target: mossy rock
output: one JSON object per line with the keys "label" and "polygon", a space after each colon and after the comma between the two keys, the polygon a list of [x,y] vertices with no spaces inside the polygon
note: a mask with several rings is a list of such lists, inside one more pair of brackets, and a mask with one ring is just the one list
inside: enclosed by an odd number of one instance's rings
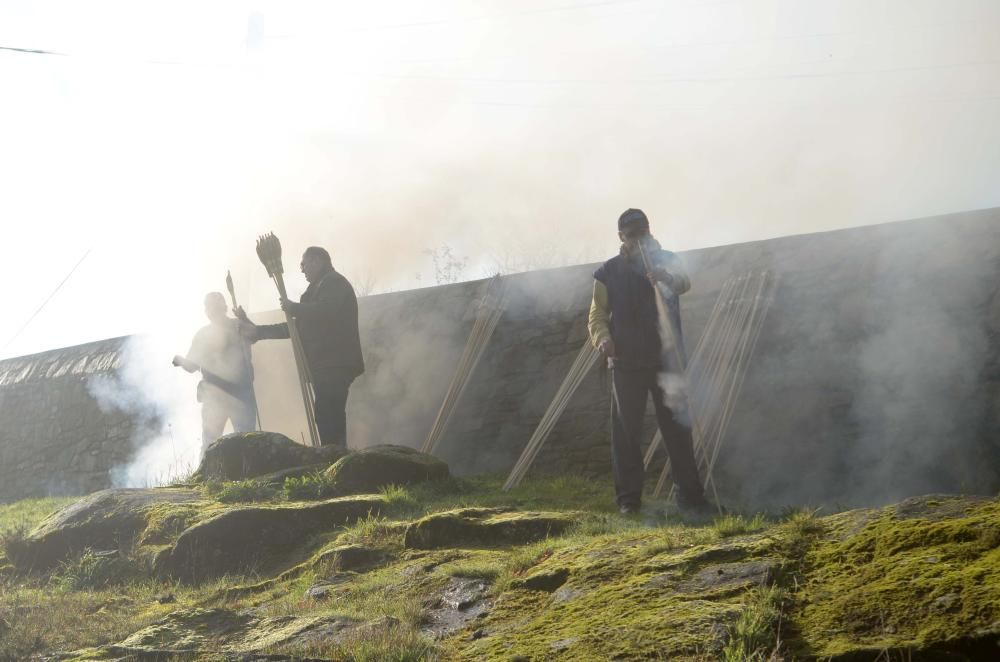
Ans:
{"label": "mossy rock", "polygon": [[429,515],[409,525],[404,534],[404,547],[416,549],[431,549],[447,547],[516,545],[528,543],[561,534],[577,522],[572,515],[554,512],[514,512],[503,509],[485,508],[466,508]]}
{"label": "mossy rock", "polygon": [[327,470],[327,474],[340,494],[372,493],[387,485],[406,485],[427,481],[443,480],[449,477],[448,465],[432,455],[420,452],[409,447],[393,445],[380,445],[352,452],[340,459]]}
{"label": "mossy rock", "polygon": [[[338,640],[351,631],[363,625],[360,621],[340,616],[290,616],[262,617],[221,608],[195,608],[176,611],[152,625],[133,634],[119,644],[109,647],[111,652],[133,659],[172,659],[177,656],[187,659],[191,656],[213,651],[221,659],[244,659],[244,655],[263,653],[279,646],[293,647]],[[276,659],[266,655],[263,659]]]}
{"label": "mossy rock", "polygon": [[310,447],[299,444],[277,432],[249,432],[224,435],[209,445],[194,476],[195,481],[233,481],[275,474],[284,470],[315,465],[328,466],[344,455],[344,451],[334,447]]}
{"label": "mossy rock", "polygon": [[337,546],[323,551],[315,557],[313,564],[317,569],[326,572],[357,572],[366,570],[384,563],[389,557],[388,552],[383,549],[370,547],[358,544],[348,544]]}
{"label": "mossy rock", "polygon": [[790,618],[802,637],[793,652],[840,660],[903,656],[918,660],[944,649],[975,659],[1000,659],[1000,503],[995,499],[935,495],[909,499],[898,505],[870,513],[859,528],[853,512],[824,518],[827,534],[817,540],[803,559],[805,582]]}
{"label": "mossy rock", "polygon": [[86,549],[109,550],[130,546],[147,526],[150,512],[167,505],[192,504],[202,500],[200,493],[191,489],[167,488],[137,489],[108,489],[93,493],[57,511],[44,520],[25,538],[10,544],[6,550],[8,558],[20,569],[44,570],[71,556],[77,555]]}
{"label": "mossy rock", "polygon": [[160,553],[154,561],[155,570],[160,575],[193,582],[256,569],[280,559],[314,533],[328,531],[366,516],[379,514],[384,502],[381,497],[369,495],[334,499],[317,503],[233,508],[199,523],[184,531],[172,546]]}

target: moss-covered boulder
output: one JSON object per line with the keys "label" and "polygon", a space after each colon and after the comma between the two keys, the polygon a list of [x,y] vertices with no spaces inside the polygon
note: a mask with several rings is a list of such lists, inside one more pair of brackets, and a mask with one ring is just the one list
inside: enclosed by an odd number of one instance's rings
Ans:
{"label": "moss-covered boulder", "polygon": [[364,623],[340,616],[287,616],[265,617],[219,608],[195,608],[176,611],[152,625],[133,634],[119,644],[109,647],[109,652],[127,656],[131,659],[191,659],[187,656],[214,654],[220,659],[261,659],[241,657],[253,653],[264,652],[279,646],[307,646],[311,643],[336,641]]}
{"label": "moss-covered boulder", "polygon": [[803,560],[803,584],[790,617],[802,636],[795,646],[795,653],[835,660],[909,658],[920,659],[942,649],[967,656],[939,659],[1000,659],[1000,503],[996,499],[950,496],[928,496],[909,499],[895,506],[865,513],[851,512],[824,518],[825,535],[808,551]]}
{"label": "moss-covered boulder", "polygon": [[560,535],[577,521],[571,514],[552,512],[517,512],[496,508],[464,508],[430,515],[408,525],[404,535],[404,544],[407,548],[420,549],[430,549],[448,547],[513,545],[533,542],[551,536]]}
{"label": "moss-covered boulder", "polygon": [[205,481],[213,480],[234,481],[274,474],[283,470],[314,465],[327,466],[345,454],[342,450],[332,447],[309,447],[295,442],[282,434],[271,432],[250,432],[225,435],[209,445],[194,476],[194,480]]}
{"label": "moss-covered boulder", "polygon": [[330,530],[369,515],[378,515],[384,502],[380,496],[357,496],[334,499],[317,503],[243,507],[231,509],[209,518],[185,530],[171,547],[162,551],[155,559],[155,569],[158,574],[188,581],[198,581],[265,567],[281,559],[283,554],[300,545],[309,535]]}
{"label": "moss-covered boulder", "polygon": [[196,503],[202,499],[200,493],[191,489],[158,488],[154,489],[107,489],[89,495],[52,514],[22,540],[8,542],[6,550],[7,556],[18,568],[43,570],[86,549],[113,550],[129,547],[147,527],[151,512],[166,506]]}
{"label": "moss-covered boulder", "polygon": [[407,485],[426,481],[443,480],[449,478],[449,470],[446,463],[433,456],[405,446],[387,445],[380,445],[352,452],[340,459],[327,470],[327,475],[335,485],[338,493],[346,494],[369,493],[388,485]]}
{"label": "moss-covered boulder", "polygon": [[343,572],[347,571],[356,572],[363,571],[379,565],[387,560],[389,556],[386,550],[359,544],[345,544],[324,550],[314,558],[313,564],[317,570],[327,574],[334,572]]}

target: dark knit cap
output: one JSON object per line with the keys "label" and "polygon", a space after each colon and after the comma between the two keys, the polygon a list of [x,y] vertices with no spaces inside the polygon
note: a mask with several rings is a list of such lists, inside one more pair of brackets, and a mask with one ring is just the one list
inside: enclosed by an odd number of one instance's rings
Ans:
{"label": "dark knit cap", "polygon": [[648,219],[643,211],[639,209],[631,208],[622,213],[618,220],[618,230],[621,231],[628,225],[636,223],[641,223],[641,225],[648,229],[649,225]]}

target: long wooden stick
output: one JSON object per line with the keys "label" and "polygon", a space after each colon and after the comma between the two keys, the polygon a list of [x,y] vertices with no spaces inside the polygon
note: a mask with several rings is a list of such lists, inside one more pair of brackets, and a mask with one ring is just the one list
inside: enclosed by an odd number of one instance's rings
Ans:
{"label": "long wooden stick", "polygon": [[[762,330],[765,319],[772,303],[777,286],[777,279],[772,277],[770,285],[770,294],[761,298],[762,294],[758,294],[758,301],[754,304],[763,307],[756,319],[751,330],[749,340],[749,346],[746,353],[746,359],[735,385],[735,390],[732,402],[735,403],[739,396]],[[730,407],[722,423],[717,444],[713,450],[709,468],[710,473],[714,468],[720,448],[732,416],[734,407]],[[766,271],[762,278],[762,287],[760,291],[764,291],[764,283],[768,275]]]}
{"label": "long wooden stick", "polygon": [[[250,392],[253,403],[257,428],[258,431],[263,429],[254,385],[253,372],[250,347],[240,335],[240,345],[248,380],[249,380]],[[234,315],[239,308],[236,298],[234,284],[230,273],[227,269],[226,282],[228,292],[229,292]]]}
{"label": "long wooden stick", "polygon": [[[312,388],[313,379],[306,358],[296,320],[287,310],[285,316],[297,369],[302,397],[307,420],[307,428],[309,432],[309,438],[312,446],[316,447],[322,445],[315,417],[314,404],[314,394]],[[287,295],[281,273],[275,275],[275,279],[280,295],[287,300]]]}
{"label": "long wooden stick", "polygon": [[[693,419],[707,421],[708,430],[694,438],[696,459],[699,459],[705,474],[704,487],[712,487],[717,504],[720,508],[713,478],[710,472],[710,454],[708,441],[716,431],[719,419],[716,392],[728,377],[731,363],[731,352],[739,332],[740,322],[744,317],[745,294],[749,286],[750,276],[746,275],[737,279],[738,297],[730,301],[731,312],[723,328],[723,333],[716,351],[712,354],[706,388],[708,395],[708,411],[699,411],[697,395],[691,397]],[[666,482],[670,467],[667,462],[661,472],[653,494],[657,497],[661,494]],[[673,484],[668,495],[668,500],[672,497],[677,484]]]}
{"label": "long wooden stick", "polygon": [[422,446],[422,452],[432,453],[436,450],[459,402],[468,388],[471,377],[483,356],[487,345],[495,330],[503,313],[507,300],[506,282],[497,277],[489,285],[481,303],[471,332],[450,385],[433,424]]}
{"label": "long wooden stick", "polygon": [[[319,446],[321,442],[315,418],[314,403],[314,394],[312,390],[312,380],[295,319],[286,311],[285,316],[293,351],[310,438],[311,446]],[[287,293],[283,279],[283,270],[280,240],[272,233],[258,237],[256,251],[269,276],[273,279],[281,299],[287,299]]]}
{"label": "long wooden stick", "polygon": [[[688,363],[686,377],[693,393],[696,374],[696,369],[704,348],[712,340],[715,330],[716,323],[720,315],[726,296],[735,279],[729,279],[724,283],[716,300],[708,320]],[[658,427],[647,449],[644,459],[644,468],[648,470],[659,444],[663,441],[661,432]],[[691,406],[689,397],[689,407]]]}
{"label": "long wooden stick", "polygon": [[[678,330],[673,329],[673,320],[670,313],[667,297],[660,288],[659,284],[652,277],[652,268],[640,241],[636,243],[637,247],[654,291],[660,315],[664,318],[662,325],[666,330],[673,354],[676,368],[681,376],[685,376],[687,372],[687,361],[679,341],[680,337]],[[688,406],[693,442],[693,448],[701,444],[702,432],[701,427],[693,411]],[[718,504],[718,499],[713,481],[712,488]],[[658,491],[662,486],[658,485]]]}
{"label": "long wooden stick", "polygon": [[[740,314],[743,320],[738,346],[728,362],[731,367],[727,372],[728,390],[718,420],[718,425],[714,435],[710,440],[709,459],[706,475],[706,483],[714,471],[715,464],[735,408],[735,403],[741,391],[753,353],[763,327],[763,322],[771,301],[773,302],[774,280],[771,284],[771,296],[762,299],[762,293],[767,286],[768,272],[763,272],[756,284],[756,292],[742,304]],[[758,310],[763,301],[764,309],[758,314]]]}
{"label": "long wooden stick", "polygon": [[526,474],[535,458],[577,389],[592,368],[597,362],[599,353],[588,340],[580,349],[568,373],[511,472],[503,487],[504,492],[517,486]]}

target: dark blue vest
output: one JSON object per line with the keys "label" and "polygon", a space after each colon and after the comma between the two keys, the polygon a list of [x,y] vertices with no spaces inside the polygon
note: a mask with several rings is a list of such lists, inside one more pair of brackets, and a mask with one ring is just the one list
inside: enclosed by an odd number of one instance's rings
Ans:
{"label": "dark blue vest", "polygon": [[[594,274],[594,278],[604,284],[607,290],[610,310],[610,330],[615,346],[615,365],[623,367],[666,369],[676,370],[672,356],[663,356],[661,339],[658,328],[658,311],[655,297],[658,296],[645,274],[645,270],[639,255],[629,258],[619,255],[605,262]],[[668,314],[679,350],[684,353],[678,297],[670,292],[668,288],[663,288]],[[674,254],[663,250],[647,251],[647,257],[655,266],[669,262]]]}

